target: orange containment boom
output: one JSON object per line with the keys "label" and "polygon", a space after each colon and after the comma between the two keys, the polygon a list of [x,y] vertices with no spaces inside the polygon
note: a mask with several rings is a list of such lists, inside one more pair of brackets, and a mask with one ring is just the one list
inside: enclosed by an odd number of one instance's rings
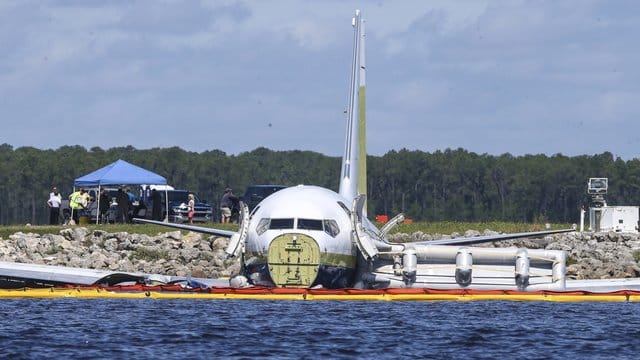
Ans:
{"label": "orange containment boom", "polygon": [[0,289],[0,298],[61,298],[65,297],[80,298],[132,298],[177,299],[217,299],[284,300],[335,300],[368,301],[488,301],[492,300],[507,301],[543,301],[566,302],[640,302],[640,291],[629,290],[601,293],[582,291],[559,292],[547,291],[528,292],[505,290],[442,290],[418,288],[405,289],[399,288],[375,290],[345,289],[334,290],[324,289],[271,288],[260,287],[240,288],[219,287],[199,288],[190,289],[177,285],[151,286],[140,285],[122,286],[103,287],[95,286],[42,288]]}

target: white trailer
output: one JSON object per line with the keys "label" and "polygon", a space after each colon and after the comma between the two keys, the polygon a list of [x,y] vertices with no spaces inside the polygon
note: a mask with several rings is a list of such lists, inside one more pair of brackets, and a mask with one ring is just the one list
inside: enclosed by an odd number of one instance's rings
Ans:
{"label": "white trailer", "polygon": [[601,207],[591,207],[589,210],[589,227],[590,231],[599,232],[623,232],[638,233],[638,229],[640,217],[639,215],[640,211],[638,206],[603,206]]}

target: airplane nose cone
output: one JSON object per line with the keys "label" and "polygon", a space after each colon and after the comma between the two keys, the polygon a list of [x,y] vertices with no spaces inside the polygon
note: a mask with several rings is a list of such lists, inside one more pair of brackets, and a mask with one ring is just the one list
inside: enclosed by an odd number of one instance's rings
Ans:
{"label": "airplane nose cone", "polygon": [[302,234],[293,234],[289,233],[280,235],[274,238],[269,245],[268,254],[268,267],[270,275],[275,285],[281,287],[298,287],[303,288],[310,287],[314,282],[318,275],[320,263],[320,249],[316,240],[310,236]]}

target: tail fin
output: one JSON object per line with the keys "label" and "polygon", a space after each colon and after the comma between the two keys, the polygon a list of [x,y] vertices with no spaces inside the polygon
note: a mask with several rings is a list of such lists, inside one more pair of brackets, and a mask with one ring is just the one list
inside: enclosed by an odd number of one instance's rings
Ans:
{"label": "tail fin", "polygon": [[[345,150],[343,154],[339,192],[345,198],[352,200],[360,194],[367,195],[366,170],[366,148],[365,75],[365,33],[364,22],[361,18],[360,10],[356,10],[352,23],[354,30],[354,41],[352,67],[348,106],[348,118],[345,142]],[[366,204],[364,209],[366,215]]]}

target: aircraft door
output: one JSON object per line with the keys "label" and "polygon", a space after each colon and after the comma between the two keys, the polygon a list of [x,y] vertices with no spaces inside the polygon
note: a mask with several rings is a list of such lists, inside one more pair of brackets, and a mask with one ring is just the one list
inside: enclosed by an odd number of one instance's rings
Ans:
{"label": "aircraft door", "polygon": [[320,249],[317,243],[312,237],[301,234],[283,234],[273,239],[269,246],[268,255],[268,264],[270,275],[275,285],[281,287],[298,287],[302,288],[311,286],[318,275],[320,259]]}

